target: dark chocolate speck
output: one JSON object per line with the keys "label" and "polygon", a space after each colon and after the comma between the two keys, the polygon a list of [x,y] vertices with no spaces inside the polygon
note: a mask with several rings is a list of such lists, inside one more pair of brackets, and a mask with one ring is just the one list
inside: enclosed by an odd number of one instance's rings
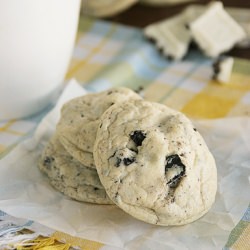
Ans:
{"label": "dark chocolate speck", "polygon": [[174,154],[166,157],[165,169],[165,173],[167,173],[168,170],[173,167],[174,167],[178,166],[176,167],[180,168],[180,173],[176,175],[166,183],[171,187],[176,187],[179,183],[180,179],[185,175],[186,168],[184,164],[182,162],[178,154]]}
{"label": "dark chocolate speck", "polygon": [[44,161],[43,162],[44,165],[48,167],[50,167],[50,166],[52,162],[53,160],[54,162],[54,158],[52,157],[47,157],[49,156],[45,157]]}
{"label": "dark chocolate speck", "polygon": [[131,140],[133,140],[133,141],[136,145],[137,146],[141,146],[143,141],[146,137],[146,133],[144,133],[144,132],[140,130],[137,130],[132,133],[130,135]]}
{"label": "dark chocolate speck", "polygon": [[124,165],[127,166],[131,164],[135,161],[135,158],[124,158],[123,161]]}
{"label": "dark chocolate speck", "polygon": [[118,167],[119,167],[122,161],[120,158],[116,158],[116,161],[115,166]]}

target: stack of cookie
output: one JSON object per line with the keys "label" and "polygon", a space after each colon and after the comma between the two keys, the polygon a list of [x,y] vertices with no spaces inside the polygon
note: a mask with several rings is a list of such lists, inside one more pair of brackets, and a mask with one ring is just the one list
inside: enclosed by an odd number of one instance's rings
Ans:
{"label": "stack of cookie", "polygon": [[188,119],[181,113],[173,110],[163,105],[146,101],[131,90],[124,88],[114,88],[100,93],[87,95],[72,100],[64,105],[61,112],[61,118],[57,126],[56,132],[43,152],[39,165],[41,170],[47,174],[52,185],[63,193],[76,200],[101,204],[115,204],[132,216],[146,222],[159,225],[179,225],[191,222],[199,218],[209,210],[215,198],[217,183],[217,173],[214,159],[201,136]]}
{"label": "stack of cookie", "polygon": [[96,168],[93,156],[93,148],[96,137],[97,130],[100,122],[101,115],[111,106],[118,103],[122,103],[134,99],[140,99],[142,98],[130,89],[120,87],[111,89],[100,93],[86,95],[74,99],[65,104],[61,111],[61,116],[54,135],[49,142],[44,151],[40,160],[39,165],[40,169],[49,177],[50,182],[54,187],[68,196],[79,201],[101,204],[113,204],[107,195],[105,190],[100,181]]}

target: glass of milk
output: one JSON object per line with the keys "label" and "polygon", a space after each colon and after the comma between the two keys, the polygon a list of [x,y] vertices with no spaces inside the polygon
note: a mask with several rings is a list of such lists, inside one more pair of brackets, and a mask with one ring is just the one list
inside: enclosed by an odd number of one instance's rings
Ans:
{"label": "glass of milk", "polygon": [[62,85],[71,57],[74,45],[78,24],[80,6],[81,0],[1,0],[0,3],[0,120],[27,117],[40,111],[50,103],[55,94]]}

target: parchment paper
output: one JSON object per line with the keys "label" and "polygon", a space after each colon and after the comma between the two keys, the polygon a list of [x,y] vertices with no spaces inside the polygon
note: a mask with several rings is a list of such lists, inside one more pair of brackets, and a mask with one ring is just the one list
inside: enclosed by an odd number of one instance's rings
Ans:
{"label": "parchment paper", "polygon": [[76,82],[71,82],[65,89],[56,106],[40,123],[32,137],[19,145],[0,162],[0,209],[16,217],[31,219],[51,228],[60,231],[76,236],[97,241],[124,249],[193,249],[221,249],[226,242],[230,232],[240,219],[248,205],[250,200],[249,184],[250,178],[250,118],[243,117],[201,121],[194,121],[195,126],[205,139],[216,160],[218,169],[218,190],[215,203],[210,211],[203,217],[197,221],[186,226],[172,227],[155,226],[139,221],[128,215],[114,205],[95,205],[74,201],[59,193],[50,186],[46,178],[37,167],[37,161],[45,143],[53,132],[59,118],[61,105],[67,100],[86,93]]}

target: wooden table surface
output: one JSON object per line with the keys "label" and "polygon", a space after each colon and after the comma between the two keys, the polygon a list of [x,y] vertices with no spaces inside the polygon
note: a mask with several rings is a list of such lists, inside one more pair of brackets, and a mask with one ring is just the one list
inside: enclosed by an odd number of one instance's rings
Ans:
{"label": "wooden table surface", "polygon": [[[128,9],[112,17],[105,19],[112,21],[128,25],[142,28],[149,24],[177,14],[191,3],[182,4],[171,6],[152,6],[140,4],[139,3],[134,5]],[[229,7],[233,7],[248,8],[249,10],[249,16],[250,14],[250,0],[222,0],[225,6]],[[235,48],[228,53],[230,55],[243,58],[250,59],[250,48],[244,49]],[[211,1],[207,0],[199,0],[192,3],[197,3],[206,4]]]}

